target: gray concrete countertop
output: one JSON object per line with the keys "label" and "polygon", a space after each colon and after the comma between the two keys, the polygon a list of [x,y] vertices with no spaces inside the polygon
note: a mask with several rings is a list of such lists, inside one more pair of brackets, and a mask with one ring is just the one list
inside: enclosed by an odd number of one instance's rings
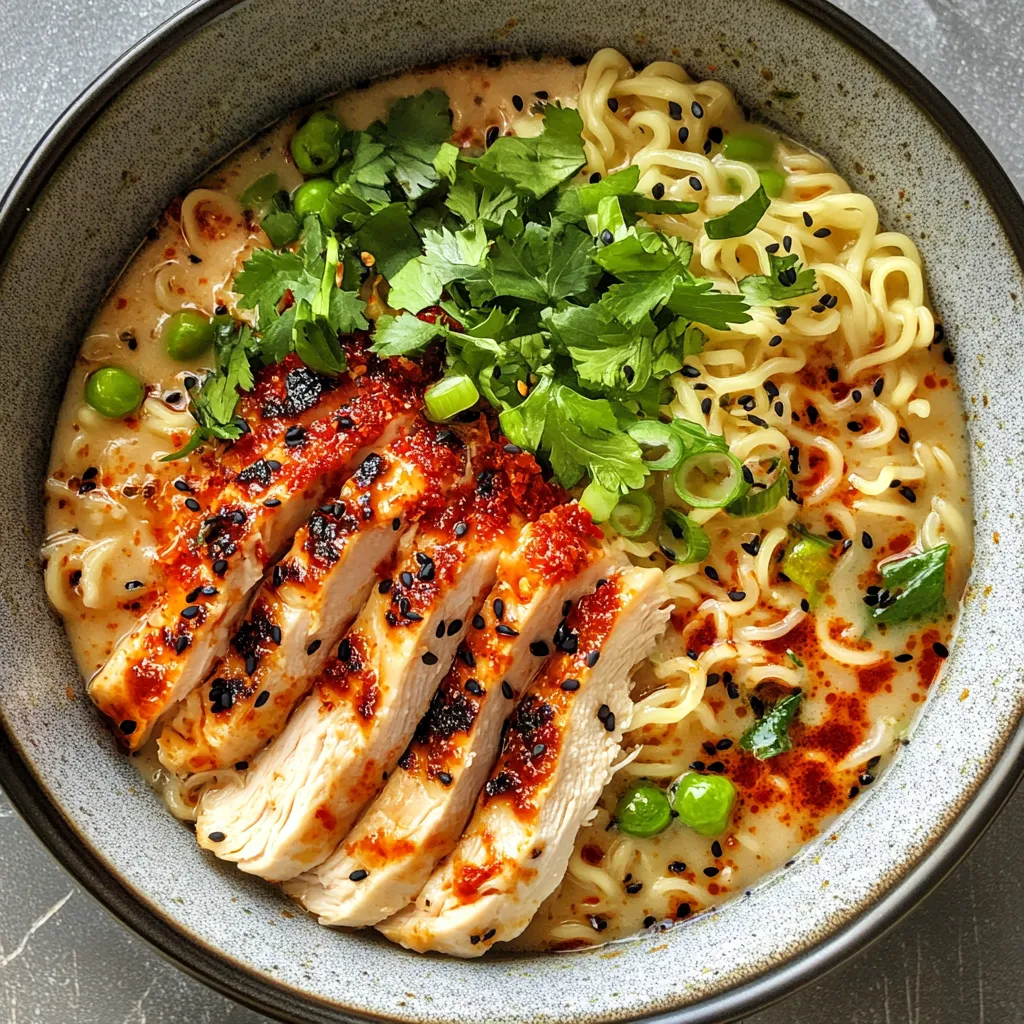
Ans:
{"label": "gray concrete countertop", "polygon": [[[1024,888],[1017,861],[1024,844],[1024,794],[1017,795],[967,860],[935,893],[872,948],[789,999],[750,1018],[751,1024],[1018,1024],[1024,1019]],[[259,1024],[267,1019],[233,1004],[180,972],[108,915],[55,863],[0,794],[0,1022],[58,1024]],[[840,6],[874,30],[923,71],[970,119],[1016,181],[1024,190],[1024,81],[1024,0],[838,0]],[[7,184],[40,135],[75,95],[124,50],[184,4],[181,0],[0,0],[0,190]]]}

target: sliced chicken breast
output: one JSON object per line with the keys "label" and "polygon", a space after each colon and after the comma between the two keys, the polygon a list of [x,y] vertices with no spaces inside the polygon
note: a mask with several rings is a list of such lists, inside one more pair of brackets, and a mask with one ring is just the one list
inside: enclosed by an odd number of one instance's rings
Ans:
{"label": "sliced chicken breast", "polygon": [[441,512],[427,517],[403,536],[393,574],[379,585],[319,677],[313,691],[297,709],[283,731],[238,783],[218,784],[202,796],[196,820],[199,844],[248,872],[273,880],[286,880],[317,865],[330,854],[393,769],[457,650],[464,660],[472,656],[461,642],[469,621],[493,584],[500,554],[514,542],[524,522],[556,499],[529,455],[506,456],[496,444],[480,454],[476,482]]}
{"label": "sliced chicken breast", "polygon": [[463,957],[478,957],[496,942],[509,940],[521,933],[564,875],[578,831],[606,785],[630,717],[629,674],[634,666],[649,655],[668,619],[668,593],[660,570],[630,568],[612,577],[573,609],[566,626],[578,639],[576,651],[554,654],[508,719],[502,751],[479,798],[474,814],[455,850],[435,871],[412,906],[377,926],[388,938],[420,952],[432,950]]}
{"label": "sliced chicken breast", "polygon": [[[166,768],[181,775],[233,766],[249,760],[280,730],[367,599],[380,566],[387,566],[401,538],[400,528],[443,506],[448,492],[467,483],[470,466],[465,443],[454,430],[422,421],[382,451],[368,455],[343,487],[337,501],[318,507],[297,535],[289,554],[264,578],[246,618],[236,630],[227,655],[216,664],[205,684],[192,691],[178,706],[159,738],[159,758]],[[470,428],[466,440],[471,446],[481,432]]]}
{"label": "sliced chicken breast", "polygon": [[548,650],[575,650],[577,636],[566,625],[567,606],[594,589],[597,580],[629,564],[624,555],[611,551],[587,512],[574,503],[557,507],[526,528],[515,548],[502,557],[495,584],[465,639],[471,659],[456,659],[416,729],[416,735],[383,789],[336,851],[316,869],[285,884],[286,890],[326,925],[372,926],[413,901],[438,862],[454,848],[497,754],[502,724],[509,708],[541,666]]}
{"label": "sliced chicken breast", "polygon": [[257,387],[240,402],[240,414],[250,430],[220,458],[216,471],[196,478],[194,488],[187,475],[178,479],[164,526],[169,536],[161,597],[135,629],[120,641],[108,661],[89,683],[90,696],[102,712],[112,719],[131,750],[143,745],[156,719],[203,680],[215,660],[225,652],[231,629],[245,611],[247,595],[262,577],[266,564],[281,551],[317,504],[339,487],[368,446],[408,428],[421,399],[422,387],[394,366],[369,356],[336,381],[319,376],[290,358],[262,371]]}

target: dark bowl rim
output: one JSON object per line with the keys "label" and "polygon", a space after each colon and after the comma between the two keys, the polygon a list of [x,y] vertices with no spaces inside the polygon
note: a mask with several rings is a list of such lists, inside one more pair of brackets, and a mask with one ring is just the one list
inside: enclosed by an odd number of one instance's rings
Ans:
{"label": "dark bowl rim", "polygon": [[[324,1024],[395,1019],[337,1006],[255,973],[202,945],[138,896],[124,880],[115,875],[61,813],[31,769],[0,714],[0,784],[15,808],[61,865],[109,912],[180,968],[217,991],[253,1009],[283,1021]],[[734,1020],[774,1003],[849,959],[888,931],[954,869],[996,817],[1024,774],[1024,730],[1015,731],[965,809],[916,864],[868,910],[806,952],[757,978],[687,1007],[633,1018],[654,1024],[709,1024]],[[51,174],[108,105],[147,68],[199,30],[247,0],[196,0],[162,23],[106,68],[63,112],[34,147],[0,201],[0,261],[4,257]],[[991,204],[1021,265],[1024,270],[1024,201],[993,154],[966,119],[927,78],[886,42],[827,0],[783,0],[873,63],[896,89],[903,91],[949,140]]]}

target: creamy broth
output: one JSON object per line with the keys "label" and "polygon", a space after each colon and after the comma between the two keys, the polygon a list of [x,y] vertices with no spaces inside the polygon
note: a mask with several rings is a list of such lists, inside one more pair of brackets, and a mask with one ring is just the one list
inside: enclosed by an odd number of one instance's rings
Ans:
{"label": "creamy broth", "polygon": [[[713,546],[706,562],[667,570],[675,606],[671,626],[655,659],[634,674],[636,710],[619,769],[577,840],[567,875],[516,943],[522,949],[575,949],[679,921],[752,888],[764,874],[788,862],[870,786],[891,757],[941,670],[971,558],[971,510],[961,402],[954,371],[920,290],[920,259],[910,239],[880,232],[871,201],[854,194],[824,159],[787,139],[777,140],[785,191],[751,242],[699,240],[703,221],[730,208],[734,182],[755,171],[702,149],[744,124],[743,112],[724,85],[692,82],[674,65],[656,64],[634,79],[628,65],[604,57],[587,68],[559,60],[508,61],[496,68],[475,60],[403,75],[337,96],[328,106],[352,129],[385,117],[393,100],[440,86],[450,98],[455,143],[480,147],[489,128],[525,136],[540,133],[544,99],[581,108],[590,175],[637,163],[642,170],[639,190],[699,202],[703,216],[651,218],[662,231],[695,242],[693,269],[722,282],[764,272],[764,246],[789,241],[837,300],[817,313],[801,310],[784,323],[768,313],[739,331],[712,331],[699,358],[700,379],[675,375],[672,411],[722,435],[744,458],[759,447],[787,461],[803,506],[785,503],[753,523],[710,514],[706,526]],[[161,590],[162,554],[179,539],[162,517],[165,498],[184,471],[201,475],[216,463],[212,450],[174,462],[158,461],[187,441],[193,425],[185,393],[189,378],[209,368],[208,356],[186,364],[169,360],[159,337],[165,320],[178,309],[236,311],[230,285],[248,254],[268,241],[237,200],[251,183],[273,171],[288,192],[303,181],[287,150],[301,115],[293,114],[235,153],[169,208],[111,290],[85,335],[56,426],[46,496],[46,573],[49,596],[64,618],[81,673],[89,679]],[[715,840],[676,824],[653,839],[631,838],[613,827],[614,805],[627,783],[643,778],[666,783],[691,767],[727,775],[739,790],[731,826]],[[864,598],[878,562],[942,543],[951,543],[946,610],[935,623],[870,628]],[[754,716],[746,696],[758,685],[767,700],[775,687],[801,687],[804,696],[791,751],[761,762],[737,747]],[[801,608],[802,591],[777,574],[789,524],[796,519],[812,533],[833,539],[838,560],[828,592],[814,609]],[[86,377],[106,362],[126,367],[146,383],[147,397],[139,413],[124,421],[105,419],[82,400]],[[187,818],[200,779],[183,789],[145,757],[146,775],[167,786],[176,813]],[[652,537],[621,541],[637,565],[665,564]],[[748,415],[758,416],[765,429],[750,434]],[[910,340],[897,355],[901,325]]]}

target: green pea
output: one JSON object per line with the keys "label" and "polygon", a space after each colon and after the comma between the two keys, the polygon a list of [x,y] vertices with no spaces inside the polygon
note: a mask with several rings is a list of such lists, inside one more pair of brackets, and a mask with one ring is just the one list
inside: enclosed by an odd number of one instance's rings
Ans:
{"label": "green pea", "polygon": [[162,336],[166,351],[171,358],[177,361],[189,361],[204,353],[214,342],[214,329],[210,320],[193,310],[186,309],[173,314],[165,322],[162,329]]}
{"label": "green pea", "polygon": [[134,412],[142,403],[145,393],[142,383],[132,374],[119,366],[105,366],[93,372],[87,379],[85,386],[85,401],[104,416],[113,419],[120,419]]}
{"label": "green pea", "polygon": [[295,214],[301,222],[306,216],[320,214],[330,199],[336,188],[335,182],[328,178],[313,178],[302,184],[294,193],[292,197],[292,203]]}
{"label": "green pea", "polygon": [[649,781],[643,780],[631,784],[622,795],[617,803],[614,816],[618,828],[628,835],[643,838],[655,836],[667,828],[671,820],[671,806],[663,790]]}
{"label": "green pea", "polygon": [[323,174],[333,168],[340,158],[343,127],[336,117],[324,111],[318,111],[311,115],[303,125],[298,128],[291,140],[291,152],[297,166],[304,174],[311,175]]}
{"label": "green pea", "polygon": [[727,777],[720,775],[703,775],[689,770],[681,776],[670,789],[671,804],[683,824],[708,837],[720,834],[728,826],[736,793],[734,786]]}
{"label": "green pea", "polygon": [[758,172],[761,185],[763,186],[767,195],[771,198],[779,198],[785,189],[786,181],[785,175],[778,171],[773,169],[763,169]]}

